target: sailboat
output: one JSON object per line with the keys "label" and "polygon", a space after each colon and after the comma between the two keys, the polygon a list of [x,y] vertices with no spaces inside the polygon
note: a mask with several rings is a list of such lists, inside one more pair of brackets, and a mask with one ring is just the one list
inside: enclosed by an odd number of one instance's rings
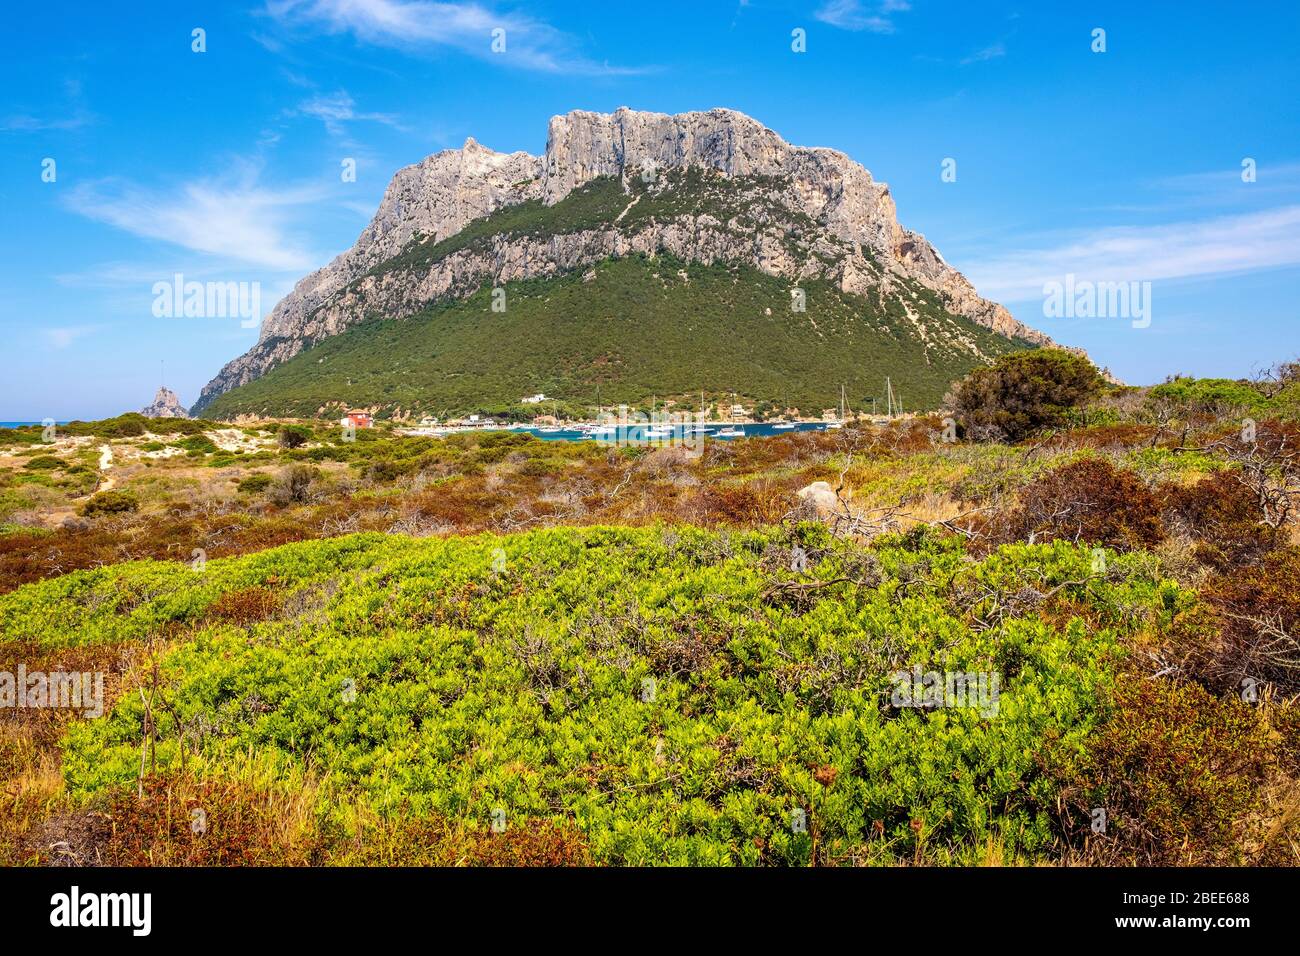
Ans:
{"label": "sailboat", "polygon": [[733,425],[727,428],[714,433],[714,437],[725,438],[741,438],[745,437],[743,426]]}
{"label": "sailboat", "polygon": [[846,417],[846,386],[842,384],[841,389],[841,395],[839,413],[838,419],[827,423],[825,427],[829,430],[843,428]]}
{"label": "sailboat", "polygon": [[773,429],[777,431],[791,430],[795,428],[796,424],[788,421],[784,419],[785,412],[785,408],[789,408],[788,397],[783,404],[782,414],[782,418],[773,424]]}

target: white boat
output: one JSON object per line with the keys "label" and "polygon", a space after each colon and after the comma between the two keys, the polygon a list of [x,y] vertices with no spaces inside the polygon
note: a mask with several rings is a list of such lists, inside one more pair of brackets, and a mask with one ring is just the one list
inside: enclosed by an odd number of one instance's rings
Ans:
{"label": "white boat", "polygon": [[671,429],[659,427],[661,428],[652,428],[645,432],[645,437],[651,439],[660,439],[672,437],[673,433]]}
{"label": "white boat", "polygon": [[785,422],[779,422],[774,424],[774,430],[788,430],[793,429],[797,426],[795,423]]}
{"label": "white boat", "polygon": [[730,427],[715,433],[715,437],[726,438],[741,438],[745,437],[745,433],[742,427]]}
{"label": "white boat", "polygon": [[560,426],[542,426],[535,430],[541,433],[556,433],[562,430]]}
{"label": "white boat", "polygon": [[835,421],[826,424],[826,429],[830,430],[835,429],[839,429],[843,428],[843,422],[839,421]]}
{"label": "white boat", "polygon": [[587,435],[592,438],[605,437],[616,437],[618,429],[612,425],[603,425],[592,428],[587,431]]}

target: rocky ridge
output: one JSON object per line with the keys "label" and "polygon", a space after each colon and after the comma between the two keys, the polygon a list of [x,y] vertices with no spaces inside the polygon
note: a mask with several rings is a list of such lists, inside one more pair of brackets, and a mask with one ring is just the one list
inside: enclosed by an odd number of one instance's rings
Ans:
{"label": "rocky ridge", "polygon": [[[668,254],[687,261],[744,263],[792,280],[813,276],[833,279],[846,293],[903,296],[913,282],[933,291],[948,310],[1002,335],[1050,345],[1050,338],[1016,321],[1004,307],[982,298],[923,236],[900,226],[888,187],[843,153],[829,148],[792,146],[752,118],[725,108],[673,116],[622,109],[610,114],[577,111],[551,119],[545,154],[497,153],[469,139],[462,148],[440,152],[395,174],[375,215],[352,248],[299,282],[265,320],[257,346],[227,365],[202,391],[195,413],[220,394],[252,380],[311,345],[376,314],[403,317],[442,297],[468,295],[488,279],[496,284],[560,274],[613,256]],[[608,177],[618,182],[627,205],[596,225],[560,234],[522,235],[504,232],[430,260],[387,270],[383,266],[419,246],[435,247],[478,220],[526,203],[555,207]],[[704,181],[745,195],[750,213],[642,215],[635,207],[682,189],[686,172],[705,173]]]}
{"label": "rocky ridge", "polygon": [[176,393],[164,386],[160,386],[151,404],[141,410],[141,414],[148,418],[190,418],[189,414],[180,402]]}

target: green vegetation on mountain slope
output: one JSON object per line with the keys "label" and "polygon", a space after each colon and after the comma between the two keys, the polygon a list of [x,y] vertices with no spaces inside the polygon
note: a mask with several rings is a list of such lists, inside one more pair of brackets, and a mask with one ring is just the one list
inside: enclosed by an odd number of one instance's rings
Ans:
{"label": "green vegetation on mountain slope", "polygon": [[788,209],[771,195],[789,186],[788,180],[764,176],[724,177],[710,170],[691,167],[662,173],[651,183],[634,173],[625,182],[613,176],[598,177],[576,189],[552,207],[536,199],[508,206],[472,222],[456,233],[432,244],[425,236],[415,236],[398,255],[375,266],[369,274],[378,275],[401,270],[418,272],[463,249],[487,249],[497,237],[541,239],[616,226],[627,233],[642,225],[689,216],[707,216],[717,221],[720,230],[748,239],[772,226],[781,230],[788,253],[799,256],[798,239],[816,239],[821,233],[816,223],[805,214]]}
{"label": "green vegetation on mountain slope", "polygon": [[960,341],[970,342],[988,357],[1025,347],[945,311],[929,291],[915,285],[908,291],[913,321],[899,298],[853,296],[824,281],[805,281],[806,312],[792,311],[790,283],[744,266],[686,264],[667,257],[632,257],[601,262],[587,272],[507,285],[505,312],[492,312],[491,290],[485,286],[467,299],[435,305],[406,319],[374,319],[321,342],[249,384],[217,397],[203,412],[216,420],[240,414],[314,416],[329,402],[439,415],[508,409],[526,395],[541,391],[581,410],[596,404],[643,403],[652,395],[677,398],[693,409],[702,389],[710,399],[729,399],[733,391],[745,400],[797,407],[807,415],[838,404],[842,382],[855,409],[869,408],[875,396],[883,412],[886,375],[909,409],[936,407],[949,385],[980,362]]}

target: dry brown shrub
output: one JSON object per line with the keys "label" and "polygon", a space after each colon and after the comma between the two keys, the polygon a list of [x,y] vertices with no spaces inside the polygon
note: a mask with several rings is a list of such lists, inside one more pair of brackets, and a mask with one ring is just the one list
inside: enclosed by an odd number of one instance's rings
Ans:
{"label": "dry brown shrub", "polygon": [[1054,434],[1043,445],[1055,449],[1090,449],[1114,451],[1121,451],[1150,444],[1159,433],[1159,429],[1153,425],[1119,423],[1071,429]]}
{"label": "dry brown shrub", "polygon": [[282,603],[281,596],[268,588],[257,586],[225,592],[208,607],[207,614],[210,618],[244,626],[271,618],[280,610]]}
{"label": "dry brown shrub", "polygon": [[[1048,771],[1060,781],[1064,835],[1088,863],[1181,865],[1241,862],[1243,839],[1272,761],[1272,745],[1258,710],[1234,697],[1218,698],[1196,685],[1124,674],[1115,684],[1108,717],[1090,736],[1081,755],[1064,748],[1049,752]],[[1093,809],[1106,811],[1105,834],[1091,833]]]}
{"label": "dry brown shrub", "polygon": [[744,525],[773,524],[779,522],[784,515],[795,503],[788,489],[782,484],[762,479],[742,484],[715,485],[705,488],[699,498],[699,506],[702,518],[709,523]]}
{"label": "dry brown shrub", "polygon": [[325,842],[313,819],[311,789],[291,796],[266,793],[237,782],[213,781],[202,782],[176,776],[146,778],[141,797],[134,789],[119,791],[85,809],[52,816],[33,835],[33,850],[45,865],[102,866],[257,866],[316,865],[324,860]]}
{"label": "dry brown shrub", "polygon": [[500,833],[471,827],[435,815],[369,820],[351,840],[331,847],[330,862],[367,866],[476,866],[505,867],[590,866],[592,862],[585,837],[580,831],[570,825],[535,819],[513,823]]}
{"label": "dry brown shrub", "polygon": [[1270,551],[1285,543],[1284,534],[1264,523],[1257,498],[1236,473],[1223,471],[1188,486],[1173,486],[1163,490],[1165,522],[1172,532],[1194,541],[1194,555],[1199,562],[1220,571],[1257,563]]}
{"label": "dry brown shrub", "polygon": [[1284,704],[1271,707],[1271,724],[1278,737],[1277,757],[1280,769],[1292,779],[1300,778],[1300,698],[1295,698]]}
{"label": "dry brown shrub", "polygon": [[1177,626],[1173,639],[1188,674],[1212,687],[1231,693],[1241,693],[1244,680],[1270,685],[1285,697],[1300,693],[1300,548],[1288,547],[1269,553],[1259,565],[1220,574],[1206,582],[1200,589],[1205,606]]}
{"label": "dry brown shrub", "polygon": [[1126,550],[1152,547],[1163,538],[1158,499],[1137,476],[1126,470],[1116,468],[1104,460],[1088,458],[1061,466],[1046,473],[1021,490],[1019,506],[1012,513],[975,523],[996,542],[1019,541],[1040,542],[1061,539]]}

